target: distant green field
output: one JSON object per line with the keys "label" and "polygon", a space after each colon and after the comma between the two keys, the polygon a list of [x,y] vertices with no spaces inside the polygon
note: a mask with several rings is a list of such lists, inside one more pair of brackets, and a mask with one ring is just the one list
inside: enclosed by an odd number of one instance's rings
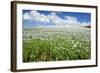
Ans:
{"label": "distant green field", "polygon": [[91,43],[90,38],[91,40],[90,33],[90,29],[88,28],[84,28],[80,29],[76,28],[47,28],[39,29],[41,28],[34,29],[35,28],[31,29],[26,29],[28,30],[24,29],[23,32],[23,62],[31,62],[50,61],[54,61],[71,60],[79,60],[90,59],[91,57]]}

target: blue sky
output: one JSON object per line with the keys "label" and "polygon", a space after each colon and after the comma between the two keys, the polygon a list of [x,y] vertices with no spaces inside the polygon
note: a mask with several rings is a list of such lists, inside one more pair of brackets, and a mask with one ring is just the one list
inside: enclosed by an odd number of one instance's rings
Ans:
{"label": "blue sky", "polygon": [[87,13],[73,12],[68,12],[54,11],[44,11],[34,10],[36,11],[32,10],[23,10],[23,14],[22,12],[23,16],[23,20],[22,18],[23,22],[23,26],[26,27],[42,26],[56,26],[54,25],[58,26],[62,26],[60,25],[64,26],[70,24],[85,25],[90,25],[91,19],[91,13]]}

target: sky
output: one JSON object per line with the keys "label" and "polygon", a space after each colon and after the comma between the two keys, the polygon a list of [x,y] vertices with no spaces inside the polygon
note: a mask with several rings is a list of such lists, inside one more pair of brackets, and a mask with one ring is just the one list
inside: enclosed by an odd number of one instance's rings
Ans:
{"label": "sky", "polygon": [[33,10],[23,10],[22,14],[23,16],[22,20],[23,22],[23,27],[27,27],[25,28],[29,27],[33,27],[44,26],[65,26],[69,25],[78,26],[87,26],[91,24],[90,21],[91,23],[91,13],[87,13],[73,12],[69,12],[55,11],[47,11]]}

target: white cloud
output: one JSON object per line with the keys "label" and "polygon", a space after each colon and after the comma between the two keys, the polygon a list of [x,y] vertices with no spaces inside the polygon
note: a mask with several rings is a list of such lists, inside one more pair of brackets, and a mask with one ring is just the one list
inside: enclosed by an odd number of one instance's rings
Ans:
{"label": "white cloud", "polygon": [[77,19],[76,17],[70,16],[65,16],[65,17],[67,24],[77,25],[81,24],[80,23]]}
{"label": "white cloud", "polygon": [[82,26],[88,26],[92,24],[89,22],[82,22]]}
{"label": "white cloud", "polygon": [[30,11],[29,14],[34,17],[35,16],[40,16],[40,13],[36,11]]}
{"label": "white cloud", "polygon": [[68,24],[80,26],[87,26],[91,24],[90,22],[84,22],[86,21],[82,22],[79,22],[77,18],[72,16],[65,16],[66,22]]}
{"label": "white cloud", "polygon": [[32,20],[43,22],[49,22],[49,20],[46,15],[42,14],[38,13],[40,12],[35,11],[31,11],[30,13],[29,11],[29,14],[32,18]]}
{"label": "white cloud", "polygon": [[23,18],[24,20],[28,20],[32,18],[31,17],[28,13],[24,13]]}
{"label": "white cloud", "polygon": [[64,20],[58,16],[57,15],[55,12],[53,12],[48,15],[48,19],[56,25],[64,25],[64,22],[63,24]]}
{"label": "white cloud", "polygon": [[90,22],[79,22],[77,18],[72,16],[65,16],[64,19],[58,16],[55,12],[51,12],[51,13],[47,15],[40,13],[37,11],[29,11],[31,12],[24,13],[23,18],[26,19],[30,19],[35,21],[44,22],[51,22],[58,26],[62,26],[63,24],[63,26],[70,25],[80,26],[81,24],[83,26],[90,25]]}

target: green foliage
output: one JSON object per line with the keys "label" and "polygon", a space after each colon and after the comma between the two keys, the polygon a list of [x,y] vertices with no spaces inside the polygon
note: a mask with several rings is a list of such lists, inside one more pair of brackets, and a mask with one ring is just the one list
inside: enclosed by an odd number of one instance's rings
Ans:
{"label": "green foliage", "polygon": [[33,39],[30,35],[28,40],[24,40],[23,38],[23,62],[32,62],[36,61],[34,62],[43,61],[54,61],[69,60],[77,60],[90,59],[91,53],[91,45],[89,33],[88,35],[86,30],[86,33],[82,32],[73,32],[75,33],[68,32],[64,33],[66,32],[57,33],[59,34],[56,33],[52,34],[52,32],[49,34],[48,35],[43,31],[42,35],[44,35],[42,36],[40,36],[41,34],[39,32],[35,32],[39,35],[38,37],[33,37]]}

